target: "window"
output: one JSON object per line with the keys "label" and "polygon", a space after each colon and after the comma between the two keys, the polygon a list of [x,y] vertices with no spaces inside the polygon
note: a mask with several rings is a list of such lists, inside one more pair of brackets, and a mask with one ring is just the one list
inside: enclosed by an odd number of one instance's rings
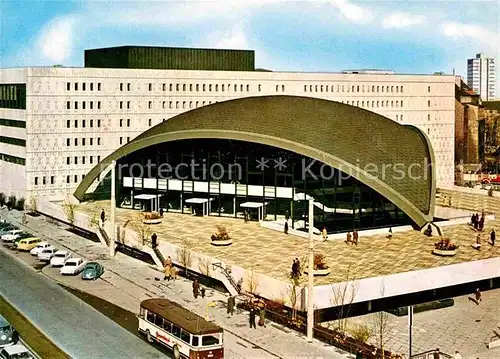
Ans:
{"label": "window", "polygon": [[131,89],[131,84],[129,83],[127,83],[127,91],[130,91]]}
{"label": "window", "polygon": [[304,85],[304,92],[307,92],[307,85]]}
{"label": "window", "polygon": [[70,128],[70,120],[67,120],[67,122],[66,127],[69,128]]}
{"label": "window", "polygon": [[130,137],[127,137],[127,143],[131,142],[130,141]]}
{"label": "window", "polygon": [[[148,104],[148,108],[151,109],[152,109],[152,101],[149,101]],[[128,106],[127,108],[129,108]]]}
{"label": "window", "polygon": [[194,335],[192,337],[192,346],[196,346],[195,347],[199,345],[199,337]]}
{"label": "window", "polygon": [[85,158],[86,157],[82,156],[82,164],[85,164]]}
{"label": "window", "polygon": [[330,91],[329,90],[329,86],[327,84],[325,87],[326,92]]}
{"label": "window", "polygon": [[46,178],[44,175],[42,178],[42,184],[45,185],[46,185]]}
{"label": "window", "polygon": [[86,104],[84,100],[82,103],[82,109],[85,109],[86,108]]}
{"label": "window", "polygon": [[93,156],[90,156],[89,159],[89,163],[92,164],[93,162]]}
{"label": "window", "polygon": [[119,123],[119,127],[123,127],[123,119],[120,119]]}
{"label": "window", "polygon": [[67,91],[70,91],[71,87],[71,83],[69,82],[67,82],[67,87],[66,85]]}
{"label": "window", "polygon": [[93,83],[90,83],[90,91],[93,91]]}
{"label": "window", "polygon": [[149,91],[152,91],[152,83],[149,83],[149,87],[148,85],[149,88]]}
{"label": "window", "polygon": [[218,84],[216,84],[215,87],[215,92],[218,92]]}
{"label": "window", "polygon": [[119,105],[120,109],[123,109],[123,101],[120,101]]}
{"label": "window", "polygon": [[285,92],[285,85],[280,86],[282,87],[282,92]]}
{"label": "window", "polygon": [[34,180],[34,185],[38,185],[38,177],[35,177]]}
{"label": "window", "polygon": [[69,109],[70,109],[70,101],[67,101],[66,108]]}
{"label": "window", "polygon": [[74,159],[74,164],[78,164],[78,157],[75,156]]}
{"label": "window", "polygon": [[190,333],[186,332],[183,329],[181,332],[181,340],[187,343],[190,343]]}
{"label": "window", "polygon": [[182,91],[186,91],[186,84],[183,84],[182,89]]}
{"label": "window", "polygon": [[428,107],[431,107],[431,102],[432,101],[428,100]]}
{"label": "window", "polygon": [[169,109],[172,109],[173,108],[173,104],[172,101],[169,101]]}
{"label": "window", "polygon": [[428,93],[432,92],[431,91],[431,87],[429,85],[428,87]]}
{"label": "window", "polygon": [[241,83],[240,87],[240,91],[243,92],[244,91],[244,87]]}
{"label": "window", "polygon": [[77,128],[78,128],[78,120],[75,120],[74,123],[74,127]]}
{"label": "window", "polygon": [[394,92],[394,86],[391,86],[391,93]]}
{"label": "window", "polygon": [[97,156],[97,161],[99,164],[100,160],[100,156]]}
{"label": "window", "polygon": [[403,121],[403,115],[400,115],[400,120]]}
{"label": "window", "polygon": [[400,92],[403,93],[404,91],[403,90],[403,86],[401,86]]}
{"label": "window", "polygon": [[250,87],[247,83],[246,87],[246,91],[249,92],[250,91]]}
{"label": "window", "polygon": [[166,91],[166,84],[164,84],[166,83],[162,84],[162,91]]}
{"label": "window", "polygon": [[176,84],[176,91],[180,91],[180,85],[178,84]]}
{"label": "window", "polygon": [[399,119],[399,115],[396,115],[396,121],[400,120]]}
{"label": "window", "polygon": [[391,107],[394,107],[394,101],[391,101]]}
{"label": "window", "polygon": [[192,106],[192,101],[190,101],[189,103],[189,107],[191,110]]}
{"label": "window", "polygon": [[130,109],[130,103],[132,102],[128,101],[127,102],[127,109]]}
{"label": "window", "polygon": [[375,92],[375,86],[372,86],[372,87],[371,91],[374,92]]}
{"label": "window", "polygon": [[219,339],[217,337],[210,335],[206,335],[202,337],[202,346],[207,346],[214,345],[219,343]]}
{"label": "window", "polygon": [[146,318],[147,320],[148,321],[152,323],[155,323],[155,314],[148,311]]}
{"label": "window", "polygon": [[199,89],[199,84],[196,84],[196,90],[198,93]]}
{"label": "window", "polygon": [[130,127],[130,119],[127,119],[127,127]]}
{"label": "window", "polygon": [[51,176],[50,179],[50,184],[53,185],[55,181],[55,177],[53,176]]}
{"label": "window", "polygon": [[70,177],[68,174],[66,178],[66,183],[70,183]]}
{"label": "window", "polygon": [[154,320],[155,325],[156,325],[161,328],[163,325],[163,318],[161,316],[157,315],[155,317],[155,322]]}
{"label": "window", "polygon": [[260,93],[261,89],[261,84],[259,84],[258,86],[258,90]]}
{"label": "window", "polygon": [[119,144],[122,145],[123,143],[123,137],[120,137],[119,140]]}
{"label": "window", "polygon": [[399,86],[396,86],[396,93],[399,93]]}
{"label": "window", "polygon": [[97,145],[101,145],[101,138],[97,138]]}
{"label": "window", "polygon": [[93,101],[90,101],[90,108],[92,111],[93,107]]}
{"label": "window", "polygon": [[93,143],[93,138],[88,139],[90,140],[90,144],[92,147]]}
{"label": "window", "polygon": [[381,92],[379,91],[380,89],[380,88],[378,85],[376,88],[376,92]]}
{"label": "window", "polygon": [[120,91],[123,91],[123,83],[120,83]]}
{"label": "window", "polygon": [[206,86],[204,83],[202,86],[202,91],[205,92],[206,90]]}
{"label": "window", "polygon": [[99,118],[97,121],[97,127],[101,127],[101,121]]}
{"label": "window", "polygon": [[70,140],[68,137],[66,142],[67,144],[67,146],[70,146]]}
{"label": "window", "polygon": [[162,108],[165,109],[166,107],[166,101],[163,101],[162,104]]}
{"label": "window", "polygon": [[169,84],[169,91],[173,91],[173,84]]}
{"label": "window", "polygon": [[75,109],[78,109],[78,103],[76,100],[74,104]]}
{"label": "window", "polygon": [[[276,85],[276,92],[280,91],[279,90],[279,85]],[[317,89],[317,86],[316,87]]]}
{"label": "window", "polygon": [[101,109],[101,101],[98,101],[97,104],[97,109]]}
{"label": "window", "polygon": [[357,92],[360,92],[360,86],[357,86]]}
{"label": "window", "polygon": [[429,113],[427,116],[427,120],[430,121],[431,117],[431,116]]}
{"label": "window", "polygon": [[84,138],[82,138],[82,146],[85,146],[86,142],[86,139]]}
{"label": "window", "polygon": [[173,324],[172,327],[172,334],[177,337],[180,338],[180,334],[181,330],[180,328]]}
{"label": "window", "polygon": [[384,86],[381,87],[381,91],[383,94],[384,90]]}
{"label": "window", "polygon": [[196,101],[195,105],[196,109],[197,107],[198,109],[199,101]]}
{"label": "window", "polygon": [[172,324],[166,320],[164,320],[163,323],[163,329],[168,332],[171,333],[172,331]]}
{"label": "window", "polygon": [[151,126],[152,124],[152,119],[149,119],[148,122],[148,126]]}
{"label": "window", "polygon": [[179,101],[176,101],[176,109],[179,109]]}
{"label": "window", "polygon": [[193,85],[191,84],[189,84],[189,91],[192,92],[193,90]]}
{"label": "window", "polygon": [[400,103],[401,107],[403,107],[403,101],[402,99]]}
{"label": "window", "polygon": [[235,83],[234,87],[234,91],[237,92],[237,86]]}
{"label": "window", "polygon": [[78,83],[75,83],[74,86],[75,91],[79,90],[78,89]]}
{"label": "window", "polygon": [[74,145],[77,146],[78,146],[78,140],[76,137],[74,140]]}
{"label": "window", "polygon": [[101,83],[98,83],[97,86],[97,90],[100,91],[101,91]]}

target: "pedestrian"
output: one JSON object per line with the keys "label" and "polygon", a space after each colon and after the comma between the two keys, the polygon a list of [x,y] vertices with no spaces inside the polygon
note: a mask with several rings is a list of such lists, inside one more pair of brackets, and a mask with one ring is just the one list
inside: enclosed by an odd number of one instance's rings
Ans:
{"label": "pedestrian", "polygon": [[163,208],[160,208],[159,211],[160,217],[163,217],[164,212]]}
{"label": "pedestrian", "polygon": [[250,328],[252,328],[256,329],[256,325],[255,322],[256,318],[255,309],[253,305],[253,303],[251,309],[250,307],[249,320]]}
{"label": "pedestrian", "polygon": [[477,288],[475,292],[475,296],[476,302],[479,306],[479,302],[483,301],[482,300],[481,293],[479,288]]}
{"label": "pedestrian", "polygon": [[297,258],[295,258],[296,268],[296,273],[299,278],[301,275],[301,264],[299,259]]}
{"label": "pedestrian", "polygon": [[476,237],[476,248],[480,248],[481,244],[481,236],[479,232]]}
{"label": "pedestrian", "polygon": [[479,222],[479,217],[478,213],[475,214],[474,229],[476,229],[477,231]]}
{"label": "pedestrian", "polygon": [[237,284],[236,288],[238,293],[240,293],[241,292],[243,288],[242,289],[243,283],[243,278],[240,278],[237,283]]}
{"label": "pedestrian", "polygon": [[392,226],[391,228],[390,226],[389,231],[386,237],[386,238],[391,239],[393,237]]}
{"label": "pedestrian", "polygon": [[233,296],[229,296],[227,306],[227,314],[230,314],[228,315],[233,316],[234,312],[235,302],[235,297]]}
{"label": "pedestrian", "polygon": [[347,233],[346,243],[348,244],[352,244],[352,236],[350,232]]}
{"label": "pedestrian", "polygon": [[206,289],[203,287],[200,289],[201,297],[204,298],[205,298]]}
{"label": "pedestrian", "polygon": [[322,232],[323,241],[327,241],[328,237],[328,235],[326,227],[323,227]]}
{"label": "pedestrian", "polygon": [[104,225],[105,219],[105,212],[103,208],[100,216],[102,224],[103,225]]}
{"label": "pedestrian", "polygon": [[291,271],[291,274],[292,278],[296,278],[297,276],[297,266],[296,261],[297,260],[293,259]]}
{"label": "pedestrian", "polygon": [[197,278],[195,278],[192,285],[193,293],[194,298],[196,299],[198,297],[199,293],[199,283]]}
{"label": "pedestrian", "polygon": [[265,322],[265,311],[266,313],[265,307],[265,303],[262,301],[260,301],[259,310],[259,326],[261,326],[266,327]]}
{"label": "pedestrian", "polygon": [[462,357],[459,351],[455,351],[455,354],[453,358],[456,359],[462,359]]}
{"label": "pedestrian", "polygon": [[165,273],[164,280],[168,280],[167,279],[170,281],[172,277],[173,268],[173,264],[170,256],[168,256],[164,263],[164,271]]}
{"label": "pedestrian", "polygon": [[248,212],[246,208],[244,211],[244,222],[247,223],[248,221]]}
{"label": "pedestrian", "polygon": [[471,218],[470,225],[473,226],[474,226],[475,220],[475,216],[474,212],[471,216]]}
{"label": "pedestrian", "polygon": [[491,245],[493,246],[495,245],[496,235],[495,231],[493,228],[490,233],[490,235]]}
{"label": "pedestrian", "polygon": [[27,214],[23,212],[22,217],[22,224],[26,224],[27,222],[26,215]]}
{"label": "pedestrian", "polygon": [[153,233],[151,237],[152,244],[152,248],[154,249],[158,246],[157,241],[157,237],[156,233]]}
{"label": "pedestrian", "polygon": [[358,243],[358,240],[359,236],[357,230],[354,230],[353,233],[353,242],[357,247]]}
{"label": "pedestrian", "polygon": [[479,221],[478,226],[478,230],[481,231],[483,230],[485,221],[485,217],[482,216]]}
{"label": "pedestrian", "polygon": [[433,359],[440,359],[440,351],[438,347],[434,352],[433,355]]}
{"label": "pedestrian", "polygon": [[287,234],[288,234],[288,229],[289,229],[288,225],[288,221],[286,221],[284,225],[284,233]]}

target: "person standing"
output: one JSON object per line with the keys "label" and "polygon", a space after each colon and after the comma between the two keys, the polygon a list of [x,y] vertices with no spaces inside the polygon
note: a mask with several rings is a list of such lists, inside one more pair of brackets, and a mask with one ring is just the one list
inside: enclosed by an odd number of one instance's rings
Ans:
{"label": "person standing", "polygon": [[438,347],[434,352],[433,355],[433,359],[440,359],[440,351]]}
{"label": "person standing", "polygon": [[352,244],[352,236],[350,232],[347,233],[346,242],[348,244]]}
{"label": "person standing", "polygon": [[193,295],[195,299],[198,297],[199,293],[199,283],[197,278],[195,278],[193,282],[192,288],[193,290]]}
{"label": "person standing", "polygon": [[328,235],[326,228],[327,227],[323,227],[322,232],[323,241],[327,241]]}
{"label": "person standing", "polygon": [[151,237],[152,244],[152,248],[154,249],[158,246],[157,241],[157,237],[156,233],[153,233]]}
{"label": "person standing", "polygon": [[160,208],[159,211],[160,217],[163,217],[164,212],[163,208]]}
{"label": "person standing", "polygon": [[492,246],[496,245],[495,244],[496,236],[495,230],[493,228],[490,233],[490,238]]}
{"label": "person standing", "polygon": [[357,247],[358,243],[358,240],[359,236],[357,230],[354,230],[353,233],[353,242]]}
{"label": "person standing", "polygon": [[301,264],[299,259],[297,258],[295,258],[296,269],[296,273],[297,277],[300,277],[301,275]]}
{"label": "person standing", "polygon": [[250,328],[252,328],[256,329],[256,325],[255,322],[256,318],[255,309],[252,302],[252,307],[250,308],[249,319]]}
{"label": "person standing", "polygon": [[227,314],[230,314],[228,315],[233,316],[234,312],[235,302],[235,297],[233,296],[229,296],[227,306]]}
{"label": "person standing", "polygon": [[291,274],[292,278],[296,278],[297,276],[297,266],[296,259],[293,259],[291,271]]}
{"label": "person standing", "polygon": [[482,296],[479,288],[477,288],[475,292],[475,297],[477,305],[479,305],[479,304],[482,300]]}
{"label": "person standing", "polygon": [[287,234],[288,234],[289,227],[288,226],[288,221],[286,221],[284,225],[284,233]]}
{"label": "person standing", "polygon": [[102,225],[103,226],[104,226],[105,218],[105,212],[103,208],[100,216]]}
{"label": "person standing", "polygon": [[266,313],[265,307],[265,303],[262,301],[260,301],[259,306],[259,326],[261,326],[266,327],[265,320],[265,311]]}

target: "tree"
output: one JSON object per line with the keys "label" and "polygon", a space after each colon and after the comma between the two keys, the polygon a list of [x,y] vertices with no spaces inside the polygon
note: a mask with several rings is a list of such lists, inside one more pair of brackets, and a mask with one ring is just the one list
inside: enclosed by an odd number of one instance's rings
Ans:
{"label": "tree", "polygon": [[95,228],[99,227],[100,223],[100,219],[99,214],[97,210],[94,210],[89,218],[89,227],[91,228]]}
{"label": "tree", "polygon": [[[290,284],[287,286],[285,294],[289,301],[291,306],[292,312],[292,322],[295,322],[297,319],[297,307],[301,300],[303,283],[307,280],[307,276],[303,275],[297,276],[293,276],[291,272],[287,270],[287,278],[289,278]],[[306,263],[306,259],[305,256],[299,263]],[[302,272],[302,267],[298,269]]]}
{"label": "tree", "polygon": [[[384,311],[380,311],[376,313],[376,314],[373,320],[373,332],[374,332],[378,347],[381,349],[381,358],[384,359],[385,355],[384,350],[387,338],[386,336],[388,329],[389,314]],[[385,286],[382,282],[381,289],[381,298],[383,298],[385,293]]]}
{"label": "tree", "polygon": [[199,259],[198,267],[200,271],[200,273],[208,277],[210,277],[211,272],[211,268],[212,264],[211,258],[207,257],[202,258],[201,256]]}
{"label": "tree", "polygon": [[349,316],[351,307],[357,292],[359,283],[357,282],[355,277],[352,272],[352,266],[350,263],[343,276],[343,279],[340,283],[332,284],[332,296],[331,300],[337,317],[337,330],[345,336],[347,328],[347,319]]}
{"label": "tree", "polygon": [[187,239],[183,239],[181,245],[177,248],[176,252],[177,256],[177,259],[184,269],[184,273],[186,277],[188,273],[187,269],[191,264],[192,259],[191,256],[191,250],[192,246],[189,240]]}
{"label": "tree", "polygon": [[256,293],[259,283],[259,279],[255,271],[253,265],[249,272],[247,271],[245,280],[246,288],[247,291],[252,294],[258,294]]}
{"label": "tree", "polygon": [[4,193],[0,193],[0,207],[3,207],[6,203],[6,197]]}
{"label": "tree", "polygon": [[149,224],[144,223],[143,218],[141,213],[139,213],[137,217],[133,222],[132,225],[135,231],[138,235],[138,239],[139,239],[141,245],[146,245],[150,243],[151,241],[151,237],[152,233],[151,228]]}
{"label": "tree", "polygon": [[7,206],[9,210],[15,208],[17,200],[16,202],[16,196],[12,195],[8,197]]}
{"label": "tree", "polygon": [[29,209],[31,214],[35,214],[36,213],[38,209],[36,197],[35,196],[31,196],[30,199]]}
{"label": "tree", "polygon": [[75,210],[78,205],[78,204],[73,201],[69,198],[66,198],[63,204],[63,209],[68,221],[72,227],[74,226],[75,222],[76,215]]}

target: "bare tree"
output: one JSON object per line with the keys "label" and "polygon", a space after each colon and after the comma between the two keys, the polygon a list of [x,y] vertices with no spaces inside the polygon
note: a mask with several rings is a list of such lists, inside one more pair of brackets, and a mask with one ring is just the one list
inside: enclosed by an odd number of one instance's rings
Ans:
{"label": "bare tree", "polygon": [[97,211],[95,209],[89,217],[89,227],[91,228],[95,228],[99,227],[100,223],[99,213]]}
{"label": "bare tree", "polygon": [[192,260],[191,253],[192,244],[191,243],[188,239],[183,239],[181,245],[177,248],[176,252],[177,256],[177,259],[184,269],[184,273],[187,277],[187,269],[191,264]]}
{"label": "bare tree", "polygon": [[70,223],[71,227],[74,227],[76,215],[75,210],[77,208],[78,204],[73,201],[70,198],[66,198],[63,204],[63,209],[69,223]]}
{"label": "bare tree", "polygon": [[332,294],[331,301],[337,316],[337,330],[345,336],[347,328],[347,319],[349,316],[351,307],[357,292],[359,283],[357,282],[355,277],[352,272],[352,266],[350,263],[344,274],[340,283],[332,285]]}
{"label": "bare tree", "polygon": [[200,256],[198,266],[200,273],[208,277],[210,276],[211,272],[212,268],[211,270],[212,263],[211,258],[207,257],[201,258]]}
{"label": "bare tree", "polygon": [[[376,313],[376,314],[373,320],[373,332],[375,336],[377,342],[377,346],[381,349],[381,359],[385,359],[385,346],[387,338],[386,337],[388,330],[389,314],[384,311],[380,311]],[[383,298],[385,294],[385,286],[382,282],[381,289],[381,298]]]}
{"label": "bare tree", "polygon": [[152,233],[150,225],[143,222],[143,217],[141,213],[139,213],[136,219],[133,221],[132,226],[137,234],[141,245],[146,245],[150,243],[151,241],[151,237]]}
{"label": "bare tree", "polygon": [[298,308],[297,308],[301,301],[302,289],[304,282],[307,277],[305,276],[293,276],[287,272],[290,283],[286,288],[285,294],[289,301],[291,306],[292,312],[292,322],[296,321],[297,317],[297,312]]}
{"label": "bare tree", "polygon": [[33,196],[30,197],[29,210],[31,214],[35,214],[36,213],[38,209],[37,202],[36,198]]}
{"label": "bare tree", "polygon": [[246,285],[246,290],[250,293],[255,295],[259,284],[259,279],[256,272],[255,273],[254,267],[252,267],[249,272],[246,273],[245,283]]}

